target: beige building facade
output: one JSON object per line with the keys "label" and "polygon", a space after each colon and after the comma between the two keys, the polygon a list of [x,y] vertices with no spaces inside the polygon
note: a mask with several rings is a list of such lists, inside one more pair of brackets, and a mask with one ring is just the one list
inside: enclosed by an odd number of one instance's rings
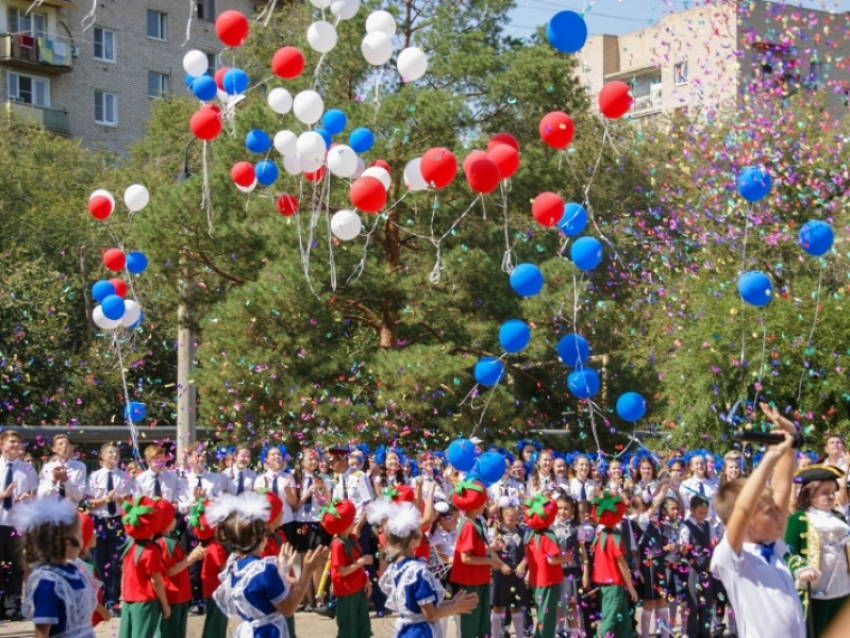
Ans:
{"label": "beige building facade", "polygon": [[[6,112],[39,122],[53,132],[80,139],[85,147],[124,153],[130,144],[143,136],[153,101],[167,94],[187,95],[182,60],[187,50],[198,49],[208,53],[209,72],[215,72],[219,53],[225,48],[215,34],[214,20],[223,10],[236,9],[251,17],[255,3],[251,0],[97,0],[94,15],[88,16],[93,4],[89,1],[45,0],[38,4],[25,0],[0,0],[0,96]],[[192,34],[184,45],[189,19]]]}
{"label": "beige building facade", "polygon": [[702,6],[668,15],[651,27],[620,36],[604,35],[591,36],[578,55],[577,74],[592,95],[596,95],[605,83],[616,80],[631,84],[634,102],[630,117],[635,120],[679,112],[691,115],[736,104],[742,101],[784,96],[806,89],[822,89],[829,113],[837,118],[847,112],[847,88],[850,84],[847,62],[850,58],[850,43],[847,39],[848,15],[801,9],[755,0],[745,4],[726,2]]}

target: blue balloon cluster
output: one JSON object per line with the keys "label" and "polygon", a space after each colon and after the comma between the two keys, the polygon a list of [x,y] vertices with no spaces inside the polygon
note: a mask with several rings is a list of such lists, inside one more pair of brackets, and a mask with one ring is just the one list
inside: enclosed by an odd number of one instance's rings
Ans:
{"label": "blue balloon cluster", "polygon": [[477,382],[484,386],[490,387],[495,385],[502,379],[504,372],[504,364],[498,359],[494,357],[488,356],[479,360],[476,364],[474,370],[474,375]]}
{"label": "blue balloon cluster", "polygon": [[517,266],[510,276],[510,284],[513,290],[524,297],[532,297],[538,295],[544,285],[544,279],[542,273],[536,265],[525,263]]}
{"label": "blue balloon cluster", "polygon": [[586,42],[588,34],[587,26],[582,16],[572,11],[561,11],[552,17],[547,26],[547,38],[551,46],[561,53],[576,53],[583,47]]}
{"label": "blue balloon cluster", "polygon": [[196,98],[202,101],[209,101],[215,98],[217,94],[218,88],[214,79],[208,75],[203,75],[197,78],[192,78],[189,87]]}
{"label": "blue balloon cluster", "polygon": [[802,248],[808,254],[816,257],[820,257],[826,254],[831,249],[834,239],[833,231],[830,225],[825,222],[818,220],[813,220],[806,223],[801,229],[799,233],[799,241]]}
{"label": "blue balloon cluster", "polygon": [[571,333],[561,338],[558,343],[557,348],[558,355],[566,366],[573,368],[578,368],[586,361],[589,355],[589,345],[585,338],[575,333]]}
{"label": "blue balloon cluster", "polygon": [[362,127],[353,130],[349,138],[349,145],[356,153],[361,154],[368,152],[374,145],[375,140],[374,135],[369,129],[363,128]]}
{"label": "blue balloon cluster", "polygon": [[334,135],[341,133],[345,128],[347,124],[347,118],[343,111],[336,109],[330,109],[323,114],[322,121],[322,126],[329,134]]}
{"label": "blue balloon cluster", "polygon": [[271,139],[268,134],[263,131],[258,129],[255,129],[248,132],[245,141],[247,149],[253,153],[262,154],[267,152],[270,150],[272,143]]}
{"label": "blue balloon cluster", "polygon": [[239,95],[245,92],[248,87],[248,76],[246,72],[237,68],[232,68],[225,73],[222,82],[225,92],[230,95]]}
{"label": "blue balloon cluster", "polygon": [[767,305],[771,301],[773,294],[773,286],[768,276],[762,272],[758,271],[749,271],[741,276],[738,282],[738,290],[740,295],[746,303],[756,307],[762,307]]}
{"label": "blue balloon cluster", "polygon": [[137,402],[131,402],[125,407],[124,412],[125,419],[134,422],[139,422],[144,419],[146,413],[146,409],[144,404]]}
{"label": "blue balloon cluster", "polygon": [[600,387],[600,380],[597,373],[593,369],[587,368],[583,368],[570,371],[567,380],[567,384],[569,389],[573,395],[580,399],[588,399],[594,396],[598,391]]}
{"label": "blue balloon cluster", "polygon": [[102,303],[107,297],[116,295],[116,290],[111,282],[104,280],[100,280],[93,285],[92,290],[92,295],[97,302]]}
{"label": "blue balloon cluster", "polygon": [[760,167],[750,167],[743,170],[739,175],[737,181],[738,190],[741,196],[746,200],[752,203],[757,202],[767,196],[771,189],[772,181],[769,173],[764,169]]}
{"label": "blue balloon cluster", "polygon": [[639,393],[633,392],[627,392],[620,396],[617,401],[616,408],[618,414],[623,420],[631,422],[637,421],[643,417],[646,411],[646,401]]}
{"label": "blue balloon cluster", "polygon": [[603,252],[602,245],[596,238],[589,236],[585,236],[578,239],[572,244],[570,252],[571,259],[578,269],[586,272],[594,269],[601,263]]}
{"label": "blue balloon cluster", "polygon": [[141,252],[135,251],[129,253],[126,257],[126,269],[132,274],[140,274],[144,272],[148,265],[148,260],[145,254]]}
{"label": "blue balloon cluster", "polygon": [[264,186],[269,186],[277,180],[279,172],[277,165],[272,161],[265,160],[258,162],[255,166],[255,176],[258,183]]}
{"label": "blue balloon cluster", "polygon": [[585,228],[588,220],[586,210],[579,204],[570,202],[565,205],[564,215],[558,223],[560,229],[566,236],[574,236],[580,234]]}
{"label": "blue balloon cluster", "polygon": [[516,353],[524,349],[530,341],[531,337],[531,331],[529,325],[522,321],[517,319],[511,319],[501,325],[499,332],[499,338],[500,344],[504,350],[510,354]]}
{"label": "blue balloon cluster", "polygon": [[115,294],[111,294],[103,299],[101,303],[101,308],[104,316],[112,321],[120,320],[124,314],[125,310],[125,303],[123,298]]}
{"label": "blue balloon cluster", "polygon": [[504,457],[499,453],[495,451],[489,451],[479,456],[472,472],[479,478],[485,487],[489,487],[499,481],[504,475],[507,469]]}
{"label": "blue balloon cluster", "polygon": [[459,471],[464,472],[468,472],[474,467],[476,460],[476,456],[474,444],[469,439],[455,439],[449,446],[446,452],[446,456],[450,464]]}

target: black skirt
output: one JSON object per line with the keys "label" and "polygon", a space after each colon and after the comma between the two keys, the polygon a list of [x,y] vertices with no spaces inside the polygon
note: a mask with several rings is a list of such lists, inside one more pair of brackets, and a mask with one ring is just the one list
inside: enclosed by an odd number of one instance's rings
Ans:
{"label": "black skirt", "polygon": [[491,604],[493,607],[508,608],[514,608],[527,607],[528,593],[524,580],[515,574],[504,575],[499,570],[493,574],[491,593]]}
{"label": "black skirt", "polygon": [[298,553],[303,553],[312,550],[321,545],[325,546],[329,546],[332,538],[319,523],[307,522],[296,522],[295,546]]}
{"label": "black skirt", "polygon": [[663,600],[661,599],[669,600],[671,594],[674,590],[671,583],[668,581],[667,566],[663,556],[645,557],[640,563],[639,568],[642,579],[639,590],[641,600],[646,601]]}

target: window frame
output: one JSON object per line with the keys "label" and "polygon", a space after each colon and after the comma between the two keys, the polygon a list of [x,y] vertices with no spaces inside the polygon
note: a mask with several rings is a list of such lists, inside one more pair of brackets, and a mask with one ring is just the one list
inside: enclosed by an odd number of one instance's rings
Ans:
{"label": "window frame", "polygon": [[[117,95],[108,91],[99,89],[95,89],[95,116],[94,114],[95,123],[99,125],[111,127],[118,127],[118,118]],[[100,120],[97,120],[98,94],[101,94],[102,98],[101,108],[104,115],[106,114],[106,96],[112,96],[113,108],[113,121],[108,121],[104,119]]]}
{"label": "window frame", "polygon": [[214,53],[205,52],[207,57],[208,65],[206,73],[211,77],[215,78],[215,74],[220,67],[218,61],[218,55]]}
{"label": "window frame", "polygon": [[[673,68],[674,82],[674,86],[683,86],[689,84],[688,64],[687,60],[682,60],[682,61],[675,63]],[[680,82],[679,75],[679,69],[684,69],[684,80]]]}
{"label": "window frame", "polygon": [[[51,108],[50,81],[48,78],[44,78],[14,71],[7,71],[7,95],[9,100],[16,104],[23,104],[34,107]],[[19,100],[20,90],[20,78],[24,78],[28,79],[32,82],[43,82],[46,87],[45,95],[46,97],[46,104],[39,104],[35,102],[24,102]],[[13,77],[16,78],[16,82],[18,87],[17,94],[13,97],[11,86]]]}
{"label": "window frame", "polygon": [[[216,3],[215,0],[195,0],[196,8],[195,15],[197,19],[209,22],[215,22],[217,11]],[[211,5],[211,15],[207,15],[206,9],[210,7]],[[204,7],[203,16],[199,15],[199,10]]]}
{"label": "window frame", "polygon": [[[148,97],[152,99],[163,99],[170,94],[170,75],[159,71],[148,70]],[[160,82],[159,95],[151,95],[151,83],[152,75],[159,76]],[[164,80],[165,87],[163,91],[163,78]]]}
{"label": "window frame", "polygon": [[[168,14],[163,12],[152,9],[147,9],[146,18],[146,36],[150,39],[162,42],[168,42]],[[150,17],[152,13],[159,16],[158,22],[159,30],[159,36],[150,35]]]}
{"label": "window frame", "polygon": [[[116,42],[116,35],[113,30],[102,27],[95,27],[93,37],[93,51],[94,59],[101,62],[105,62],[115,64],[117,55]],[[98,57],[97,52],[97,46],[96,35],[99,30],[105,37],[105,34],[111,34],[112,40],[111,46],[112,50],[112,58]],[[105,51],[106,46],[104,41],[102,41],[100,47]]]}
{"label": "window frame", "polygon": [[[21,34],[26,33],[35,38],[42,37],[47,37],[49,34],[48,30],[49,22],[47,13],[33,12],[26,16],[26,9],[15,6],[7,6],[7,31],[12,34]],[[19,29],[21,16],[30,22],[30,29],[27,31],[13,31],[10,27],[10,14],[13,11],[17,13],[15,21]],[[35,24],[36,16],[44,20],[44,31],[40,32],[36,32]]]}

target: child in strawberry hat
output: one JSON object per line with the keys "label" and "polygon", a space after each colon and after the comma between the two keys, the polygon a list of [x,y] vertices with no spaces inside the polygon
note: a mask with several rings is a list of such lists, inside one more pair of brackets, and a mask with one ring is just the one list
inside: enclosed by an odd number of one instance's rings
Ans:
{"label": "child in strawberry hat", "polygon": [[368,600],[371,593],[371,587],[364,567],[373,563],[374,558],[370,555],[364,555],[354,531],[355,525],[356,507],[351,501],[343,499],[335,501],[321,510],[321,524],[327,533],[334,536],[330,546],[330,577],[334,595],[336,599],[335,617],[338,628],[337,638],[368,638],[372,635],[368,607]]}
{"label": "child in strawberry hat", "polygon": [[103,604],[103,584],[93,563],[89,562],[90,550],[96,546],[95,526],[93,519],[86,513],[78,513],[80,521],[81,537],[81,548],[79,557],[73,561],[77,566],[87,577],[97,595],[97,606],[92,617],[92,626],[95,627],[103,621],[109,621],[111,617],[110,613]]}

